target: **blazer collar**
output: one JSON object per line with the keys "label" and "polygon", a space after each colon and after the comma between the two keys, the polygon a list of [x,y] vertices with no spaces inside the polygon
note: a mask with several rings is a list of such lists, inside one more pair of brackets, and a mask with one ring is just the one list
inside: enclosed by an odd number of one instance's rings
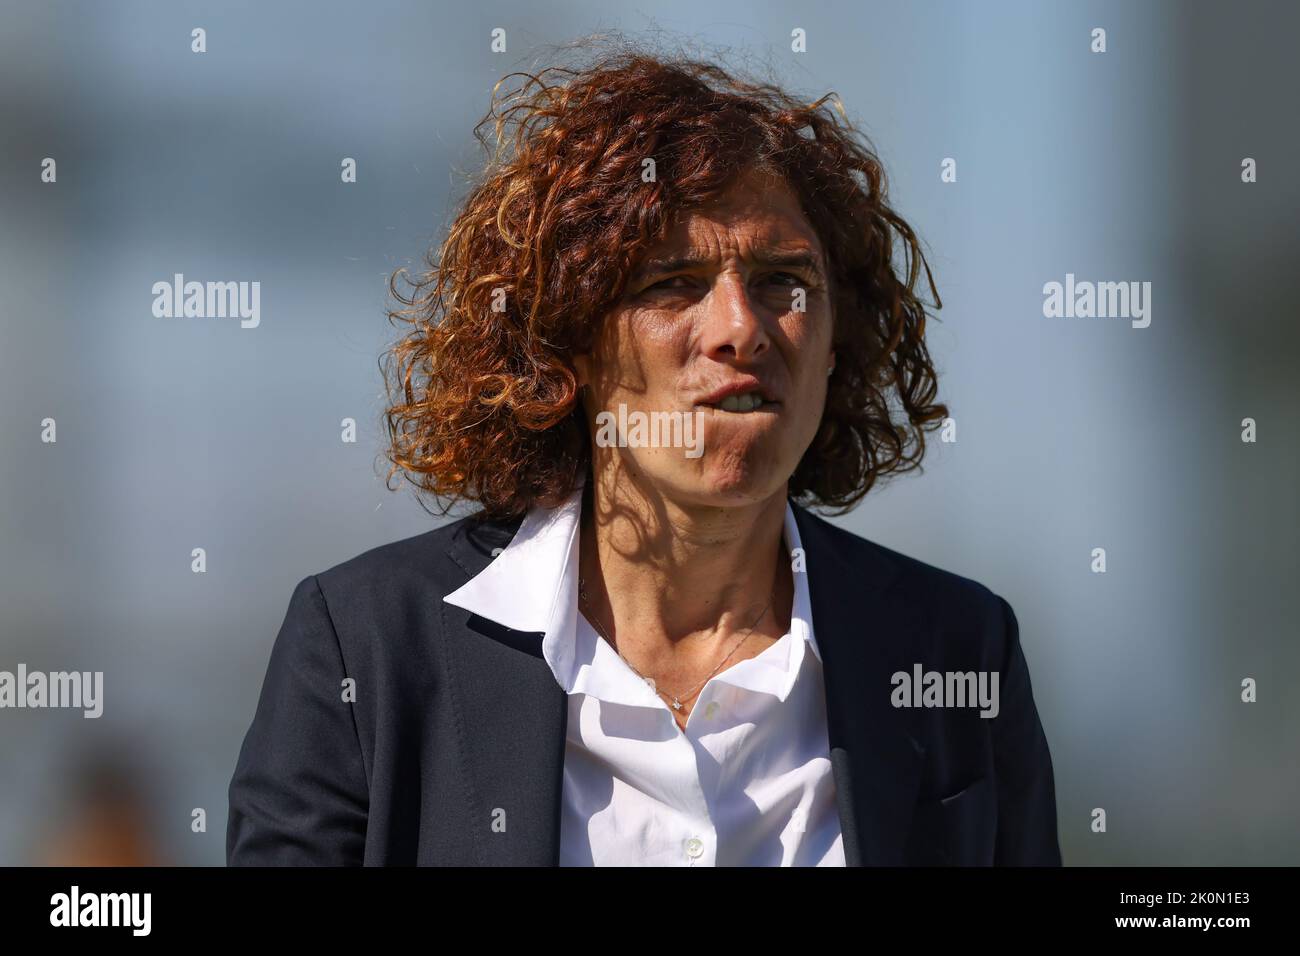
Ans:
{"label": "blazer collar", "polygon": [[[806,568],[814,628],[825,679],[828,739],[847,865],[899,865],[919,784],[925,750],[919,739],[917,709],[890,706],[891,674],[909,670],[917,652],[911,642],[923,627],[916,602],[907,601],[898,565],[890,552],[833,525],[791,501]],[[494,840],[486,827],[475,827],[477,854],[484,864],[549,865],[557,864],[568,700],[541,651],[547,623],[525,614],[501,623],[440,600],[452,698],[462,728],[474,728],[459,735],[467,788],[479,819],[490,820],[498,807],[508,813],[510,840]],[[523,517],[504,522],[468,520],[458,527],[447,554],[470,580],[477,578],[522,530]]]}

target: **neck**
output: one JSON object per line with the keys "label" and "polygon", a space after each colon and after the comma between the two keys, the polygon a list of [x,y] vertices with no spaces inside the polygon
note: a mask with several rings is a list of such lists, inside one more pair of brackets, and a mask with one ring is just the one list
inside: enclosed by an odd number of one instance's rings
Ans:
{"label": "neck", "polygon": [[786,633],[793,590],[789,555],[783,540],[787,485],[764,499],[731,507],[699,506],[649,491],[623,476],[621,481],[607,469],[596,472],[584,490],[580,552],[581,573],[586,583],[587,614],[596,613],[607,630],[612,622],[620,652],[653,666],[690,666],[712,659],[716,651],[752,627],[754,639],[744,638],[749,650],[737,659],[751,656]]}

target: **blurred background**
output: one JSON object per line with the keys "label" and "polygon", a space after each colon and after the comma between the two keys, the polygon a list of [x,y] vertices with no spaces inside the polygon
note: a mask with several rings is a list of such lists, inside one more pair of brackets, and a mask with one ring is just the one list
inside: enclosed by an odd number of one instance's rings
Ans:
{"label": "blurred background", "polygon": [[[551,46],[609,29],[667,50],[690,43],[814,98],[833,89],[887,164],[893,204],[924,240],[943,303],[929,336],[959,440],[933,445],[924,470],[878,489],[840,523],[863,536],[986,584],[1014,606],[1056,770],[1062,852],[1067,864],[1300,864],[1300,647],[1298,628],[1300,130],[1294,120],[1300,7],[1286,2],[723,2],[481,2],[229,3],[62,2],[0,3],[0,669],[104,671],[104,716],[85,720],[77,710],[0,710],[0,864],[119,861],[222,865],[229,780],[294,583],[365,550],[436,526],[408,490],[385,490],[378,357],[397,334],[384,317],[392,269],[415,264],[449,221],[481,154],[470,136],[496,81]],[[156,319],[151,286],[178,273],[202,281],[261,281],[260,326],[243,330],[236,319]],[[1152,282],[1152,321],[1044,318],[1042,285],[1070,273],[1080,280]],[[342,158],[357,159],[357,183],[340,183]],[[1107,809],[1107,833],[1090,832],[1092,808]],[[357,419],[357,443],[339,440],[343,417]],[[1240,702],[1244,677],[1258,680],[1258,702]],[[1242,158],[1257,160],[1258,183],[1241,182]],[[1094,547],[1107,549],[1107,574],[1091,572]],[[1107,52],[1090,52],[1092,28],[1106,29]],[[193,28],[206,29],[207,53],[190,52]],[[943,158],[957,159],[957,182],[940,181]],[[1258,422],[1258,442],[1240,441],[1244,417]],[[57,444],[40,441],[44,418],[57,420]],[[57,183],[41,182],[43,158],[57,160]],[[792,29],[806,30],[807,53],[791,52]],[[207,572],[191,572],[193,548],[206,549]],[[489,49],[495,27],[506,30],[506,53]]]}

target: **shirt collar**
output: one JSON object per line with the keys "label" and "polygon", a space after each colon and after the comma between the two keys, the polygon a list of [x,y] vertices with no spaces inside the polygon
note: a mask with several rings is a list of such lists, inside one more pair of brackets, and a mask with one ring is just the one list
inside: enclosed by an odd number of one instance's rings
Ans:
{"label": "shirt collar", "polygon": [[[517,631],[543,633],[541,652],[566,694],[581,691],[608,699],[617,692],[606,678],[611,668],[591,666],[616,654],[603,640],[597,648],[579,647],[577,636],[577,592],[579,533],[584,481],[580,482],[565,502],[555,508],[533,507],[526,515],[510,544],[481,572],[442,600]],[[801,667],[805,643],[820,663],[821,655],[814,638],[807,575],[801,566],[793,575],[794,593],[788,641],[782,640],[755,657],[730,666],[714,678],[738,686],[770,692],[785,700]],[[792,506],[787,499],[783,532],[789,553],[802,547]],[[633,704],[659,700],[647,690]]]}

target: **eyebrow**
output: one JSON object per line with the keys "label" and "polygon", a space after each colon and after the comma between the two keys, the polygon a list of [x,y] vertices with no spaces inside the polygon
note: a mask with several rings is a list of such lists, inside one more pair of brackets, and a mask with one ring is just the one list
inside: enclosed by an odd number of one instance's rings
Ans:
{"label": "eyebrow", "polygon": [[[698,268],[710,264],[713,260],[709,257],[692,253],[651,258],[646,260],[635,269],[634,276],[638,278]],[[772,267],[776,266],[802,268],[821,274],[822,266],[819,257],[811,250],[797,250],[785,252],[773,250],[759,253],[753,257],[753,261],[762,266]]]}

